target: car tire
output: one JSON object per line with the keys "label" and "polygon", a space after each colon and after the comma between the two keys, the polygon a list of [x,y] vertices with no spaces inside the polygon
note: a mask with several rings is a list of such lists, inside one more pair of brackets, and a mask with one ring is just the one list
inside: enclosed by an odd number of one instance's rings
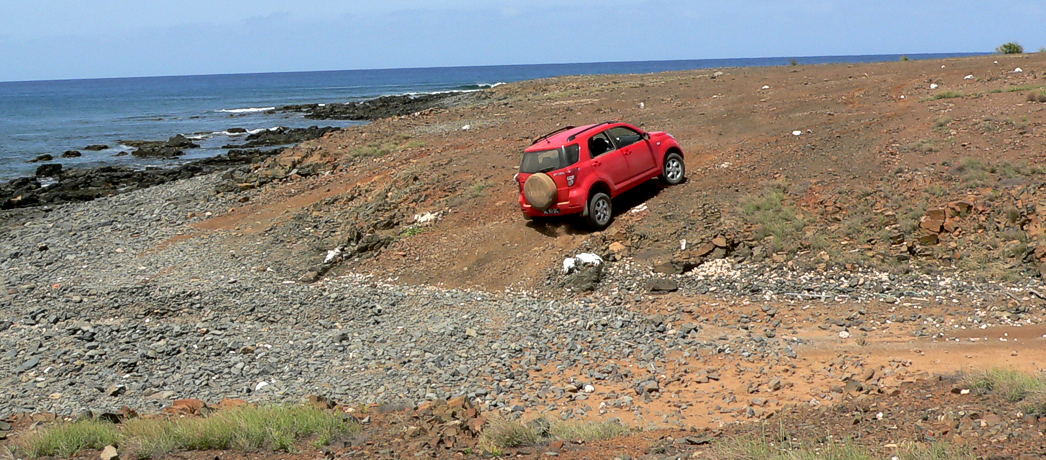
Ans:
{"label": "car tire", "polygon": [[662,171],[660,178],[663,183],[670,185],[677,185],[685,180],[685,164],[681,155],[673,152],[668,154],[665,158]]}
{"label": "car tire", "polygon": [[610,223],[612,219],[612,203],[610,198],[606,193],[599,192],[591,195],[588,204],[588,211],[585,217],[587,225],[594,230],[601,230],[606,228]]}
{"label": "car tire", "polygon": [[526,201],[533,207],[543,211],[552,207],[555,203],[558,192],[556,184],[552,178],[544,173],[537,173],[528,177],[524,184],[523,190]]}

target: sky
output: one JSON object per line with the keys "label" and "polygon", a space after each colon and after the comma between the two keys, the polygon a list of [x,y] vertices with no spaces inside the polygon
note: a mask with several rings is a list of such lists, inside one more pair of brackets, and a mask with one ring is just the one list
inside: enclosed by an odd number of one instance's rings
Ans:
{"label": "sky", "polygon": [[281,0],[64,0],[18,1],[0,1],[0,81],[419,67],[843,55],[990,52],[1005,42],[1018,42],[1029,52],[1046,47],[1046,3],[1041,0],[949,1],[707,0],[442,0],[438,2],[414,0],[355,1]]}

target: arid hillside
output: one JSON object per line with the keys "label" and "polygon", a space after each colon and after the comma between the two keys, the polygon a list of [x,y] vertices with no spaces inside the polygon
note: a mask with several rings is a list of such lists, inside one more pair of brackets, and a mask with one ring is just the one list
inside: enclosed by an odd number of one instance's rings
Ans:
{"label": "arid hillside", "polygon": [[[381,121],[306,143],[237,181],[246,189],[266,182],[267,188],[245,192],[245,205],[202,228],[230,230],[252,246],[265,237],[284,255],[289,268],[310,276],[326,270],[364,272],[402,282],[494,290],[545,286],[548,270],[557,268],[564,257],[581,250],[630,258],[651,268],[669,261],[688,268],[710,257],[730,256],[740,260],[818,270],[868,268],[886,272],[958,273],[981,280],[1014,280],[1035,275],[1046,251],[1035,252],[1044,233],[1042,201],[1046,75],[1046,55],[1041,54],[853,65],[831,65],[705,70],[644,75],[569,77],[500,86],[456,106]],[[535,137],[565,125],[576,125],[603,120],[621,120],[674,134],[685,150],[689,181],[675,188],[643,187],[615,201],[616,222],[603,234],[590,234],[570,219],[529,226],[518,212],[516,186],[512,180],[522,149]],[[714,254],[699,250],[718,235],[729,241],[726,250]],[[345,252],[332,267],[319,267],[329,251],[340,247]],[[421,224],[416,219],[428,213],[438,218]]]}

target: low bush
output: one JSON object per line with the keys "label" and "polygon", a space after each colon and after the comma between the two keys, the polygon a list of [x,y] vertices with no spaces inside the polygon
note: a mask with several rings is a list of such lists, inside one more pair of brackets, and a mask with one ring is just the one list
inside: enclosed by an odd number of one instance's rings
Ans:
{"label": "low bush", "polygon": [[293,452],[297,442],[310,438],[316,446],[329,444],[336,436],[356,431],[358,427],[345,419],[343,414],[322,410],[309,406],[275,406],[261,407],[247,406],[240,408],[224,410],[207,417],[159,419],[132,419],[118,425],[98,420],[87,420],[55,425],[28,435],[24,442],[26,452],[33,457],[51,456],[70,457],[83,449],[101,449],[108,445],[119,445],[122,449],[134,452],[138,458],[156,458],[177,450],[233,449],[243,451],[255,451],[261,449],[283,452]]}
{"label": "low bush", "polygon": [[484,429],[479,441],[479,445],[489,452],[499,452],[504,449],[531,446],[560,440],[567,441],[592,441],[611,438],[628,433],[629,429],[616,420],[591,422],[572,422],[550,421],[544,418],[540,418],[525,422],[516,420],[499,419],[491,421]]}
{"label": "low bush", "polygon": [[996,52],[1000,54],[1022,54],[1024,51],[1023,47],[1019,44],[1015,42],[1008,42],[996,48]]}

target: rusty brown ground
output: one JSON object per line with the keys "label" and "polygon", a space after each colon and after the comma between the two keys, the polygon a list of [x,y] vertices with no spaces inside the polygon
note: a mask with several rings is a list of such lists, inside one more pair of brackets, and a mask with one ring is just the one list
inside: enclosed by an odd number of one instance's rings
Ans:
{"label": "rusty brown ground", "polygon": [[[545,283],[562,259],[583,249],[606,252],[613,241],[623,259],[651,266],[678,257],[681,238],[699,245],[724,234],[766,255],[748,262],[811,271],[867,267],[900,275],[923,273],[1005,284],[1036,279],[1044,257],[1046,104],[1037,100],[1046,85],[1046,53],[926,61],[698,70],[647,75],[567,77],[503,85],[485,92],[475,103],[376,122],[305,143],[255,171],[256,183],[244,185],[245,204],[188,229],[181,239],[218,234],[233,248],[255,248],[258,241],[280,234],[280,244],[270,244],[277,270],[306,274],[331,248],[358,240],[352,234],[381,234],[388,246],[340,264],[325,276],[360,272],[399,283],[501,291],[531,291],[563,296]],[[667,396],[633,410],[589,410],[590,418],[618,417],[641,432],[588,445],[567,442],[557,453],[564,459],[686,455],[715,458],[705,438],[790,435],[812,443],[829,436],[853,439],[884,455],[911,443],[942,441],[971,445],[978,455],[1028,459],[1043,454],[1042,424],[999,396],[953,393],[960,383],[941,377],[998,366],[1038,372],[1046,358],[1043,300],[1030,291],[985,301],[959,298],[905,300],[902,304],[778,300],[779,319],[811,346],[793,362],[754,362],[718,356],[694,356],[664,370]],[[614,119],[674,134],[685,150],[689,181],[673,188],[647,187],[615,203],[619,213],[608,231],[591,235],[567,220],[547,226],[528,225],[518,213],[516,185],[511,180],[521,152],[530,140],[559,126]],[[363,458],[464,457],[465,450],[421,447],[406,436],[412,413],[376,414],[361,437],[330,454]],[[672,294],[645,302],[648,313],[720,314],[729,325],[742,314],[759,315],[758,309],[743,297]],[[773,236],[743,205],[777,191],[804,223],[798,230]],[[841,338],[825,319],[850,317],[858,309],[877,326],[862,337]],[[179,453],[178,458],[317,458],[328,454],[309,450],[299,454]],[[928,328],[933,335],[913,336],[926,322],[886,323],[899,310],[944,320]],[[601,388],[584,406],[628,393],[631,388]],[[325,174],[302,177],[293,169],[318,162]],[[414,215],[440,214],[435,225],[414,226]],[[549,446],[537,446],[511,455],[542,456]],[[989,319],[983,329],[969,322],[975,311]],[[572,376],[549,371],[548,379],[566,384]],[[738,334],[737,328],[725,327],[716,334]],[[626,212],[642,204],[648,212]],[[958,203],[970,209],[950,211]]]}

